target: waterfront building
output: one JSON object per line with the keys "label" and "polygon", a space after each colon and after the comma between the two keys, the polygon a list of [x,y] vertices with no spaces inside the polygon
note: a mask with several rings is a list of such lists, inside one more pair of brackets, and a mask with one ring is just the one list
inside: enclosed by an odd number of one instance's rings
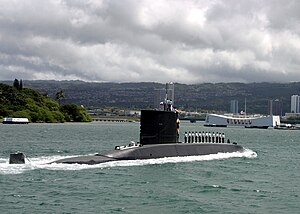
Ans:
{"label": "waterfront building", "polygon": [[213,114],[208,114],[205,121],[204,126],[213,127],[218,127],[237,126],[241,126],[247,128],[265,128],[279,126],[280,124],[280,117],[278,116],[270,116],[250,117],[243,117],[233,116],[235,117],[230,116]]}
{"label": "waterfront building", "polygon": [[274,100],[269,100],[269,113],[270,115],[274,115],[283,116],[283,106],[282,102],[278,99]]}
{"label": "waterfront building", "polygon": [[291,113],[300,113],[300,96],[298,95],[292,95],[291,98]]}
{"label": "waterfront building", "polygon": [[238,100],[231,100],[230,105],[230,113],[234,114],[238,114],[239,113],[238,108]]}

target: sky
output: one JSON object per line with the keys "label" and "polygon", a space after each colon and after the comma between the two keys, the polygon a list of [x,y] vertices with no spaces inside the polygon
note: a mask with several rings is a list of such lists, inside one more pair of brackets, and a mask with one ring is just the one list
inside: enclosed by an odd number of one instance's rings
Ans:
{"label": "sky", "polygon": [[300,0],[154,0],[25,0],[0,0],[0,80],[12,80],[16,78],[26,80],[77,80],[103,82],[176,82],[190,84],[209,82],[213,83],[222,82],[291,82],[300,81]]}

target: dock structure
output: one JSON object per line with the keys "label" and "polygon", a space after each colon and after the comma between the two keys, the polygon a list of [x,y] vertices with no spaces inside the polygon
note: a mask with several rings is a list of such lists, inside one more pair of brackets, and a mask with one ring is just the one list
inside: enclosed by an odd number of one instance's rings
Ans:
{"label": "dock structure", "polygon": [[92,121],[99,122],[133,122],[135,121],[127,119],[121,118],[92,118]]}

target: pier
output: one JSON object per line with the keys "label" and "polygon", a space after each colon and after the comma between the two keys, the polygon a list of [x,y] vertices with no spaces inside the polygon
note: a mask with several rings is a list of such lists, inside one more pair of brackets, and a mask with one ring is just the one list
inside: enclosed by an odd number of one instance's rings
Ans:
{"label": "pier", "polygon": [[113,118],[107,117],[109,118],[103,117],[93,117],[92,120],[94,122],[135,122],[137,121],[125,118]]}

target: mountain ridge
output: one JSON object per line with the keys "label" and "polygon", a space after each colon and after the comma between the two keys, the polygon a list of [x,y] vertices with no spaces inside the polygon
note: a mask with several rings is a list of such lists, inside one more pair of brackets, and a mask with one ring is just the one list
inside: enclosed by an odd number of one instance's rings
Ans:
{"label": "mountain ridge", "polygon": [[[229,112],[231,100],[235,99],[239,101],[239,110],[244,110],[244,101],[247,100],[247,113],[253,113],[268,114],[268,101],[277,99],[281,101],[283,105],[283,113],[290,112],[290,99],[293,94],[300,94],[300,82],[284,83],[270,83],[266,82],[260,83],[241,83],[235,82],[233,83],[210,83],[188,84],[175,83],[175,106],[181,109],[188,110],[195,110],[205,112],[217,111],[224,112]],[[106,107],[114,107],[130,109],[153,108],[157,97],[157,93],[164,90],[165,86],[164,84],[153,82],[128,82],[124,83],[102,82],[87,82],[76,80],[67,81],[43,80],[23,80],[24,86],[39,90],[41,93],[45,93],[53,98],[58,90],[63,90],[65,94],[65,102],[72,103],[79,105],[83,105],[89,108]],[[12,84],[12,82],[2,81],[7,84]]]}

